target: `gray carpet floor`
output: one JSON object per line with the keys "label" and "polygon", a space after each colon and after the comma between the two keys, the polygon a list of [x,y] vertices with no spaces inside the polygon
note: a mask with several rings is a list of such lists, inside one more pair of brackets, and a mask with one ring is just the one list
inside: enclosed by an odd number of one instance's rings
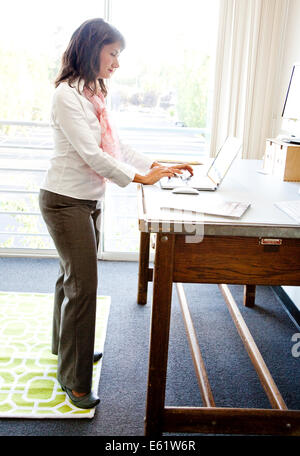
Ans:
{"label": "gray carpet floor", "polygon": [[[132,262],[121,262],[99,261],[99,294],[111,296],[112,303],[109,317],[99,389],[101,400],[93,419],[62,420],[50,419],[37,420],[29,419],[0,419],[0,436],[142,436],[144,432],[144,422],[146,394],[150,320],[151,314],[152,284],[149,284],[148,304],[141,306],[136,303],[138,263]],[[217,406],[271,408],[235,327],[221,293],[216,285],[185,284],[184,287],[214,396]],[[292,356],[292,336],[299,331],[270,287],[257,287],[256,306],[251,309],[243,307],[243,286],[230,286],[231,291],[263,357],[289,409],[300,409],[300,359]],[[166,405],[202,406],[201,399],[175,288],[173,294],[166,399]],[[0,258],[0,291],[52,292],[58,271],[58,261],[54,259]]]}

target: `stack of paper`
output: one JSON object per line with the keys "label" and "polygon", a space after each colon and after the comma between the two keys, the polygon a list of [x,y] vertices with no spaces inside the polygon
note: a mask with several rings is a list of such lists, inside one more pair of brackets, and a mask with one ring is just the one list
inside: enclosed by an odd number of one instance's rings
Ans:
{"label": "stack of paper", "polygon": [[223,201],[215,202],[209,205],[202,201],[197,204],[184,204],[175,201],[171,202],[165,203],[161,206],[161,209],[171,209],[183,211],[190,211],[213,215],[223,216],[228,217],[240,218],[244,213],[250,205],[250,203],[244,202],[227,201]]}
{"label": "stack of paper", "polygon": [[292,218],[299,223],[300,223],[300,200],[294,200],[292,201],[283,201],[274,203],[277,207],[287,214]]}

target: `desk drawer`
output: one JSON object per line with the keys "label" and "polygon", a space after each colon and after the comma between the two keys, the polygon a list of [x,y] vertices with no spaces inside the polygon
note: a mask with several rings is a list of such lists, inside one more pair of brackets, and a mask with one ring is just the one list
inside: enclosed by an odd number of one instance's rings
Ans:
{"label": "desk drawer", "polygon": [[205,236],[201,243],[185,243],[185,236],[176,236],[173,277],[174,282],[224,283],[268,285],[300,285],[300,239],[282,239],[281,245],[262,245],[259,238],[241,237]]}

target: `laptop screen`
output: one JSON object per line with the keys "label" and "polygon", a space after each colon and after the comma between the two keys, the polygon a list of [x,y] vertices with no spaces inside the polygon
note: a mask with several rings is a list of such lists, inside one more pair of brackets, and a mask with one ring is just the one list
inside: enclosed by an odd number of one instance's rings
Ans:
{"label": "laptop screen", "polygon": [[216,156],[208,170],[207,174],[216,184],[220,184],[226,174],[232,163],[237,156],[242,146],[242,142],[238,138],[234,137],[228,137]]}

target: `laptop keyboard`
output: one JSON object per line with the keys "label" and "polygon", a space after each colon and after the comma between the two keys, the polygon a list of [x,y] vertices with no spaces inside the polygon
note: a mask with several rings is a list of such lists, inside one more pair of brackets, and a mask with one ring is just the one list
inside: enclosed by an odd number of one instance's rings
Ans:
{"label": "laptop keyboard", "polygon": [[163,185],[167,184],[171,186],[177,187],[186,186],[194,186],[198,180],[199,183],[199,177],[198,179],[190,174],[188,171],[183,171],[183,173],[170,178],[166,177],[161,178],[161,182]]}

